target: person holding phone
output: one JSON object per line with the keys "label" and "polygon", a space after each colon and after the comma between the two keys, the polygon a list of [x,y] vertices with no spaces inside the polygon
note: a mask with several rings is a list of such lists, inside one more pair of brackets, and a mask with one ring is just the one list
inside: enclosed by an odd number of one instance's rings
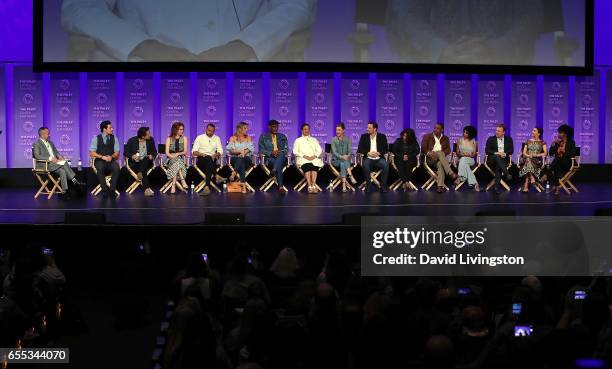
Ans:
{"label": "person holding phone", "polygon": [[241,193],[247,193],[246,180],[246,169],[252,165],[252,161],[251,156],[254,152],[254,146],[251,138],[248,134],[249,125],[245,122],[238,122],[235,133],[231,136],[227,145],[227,149],[230,155],[230,162],[233,168],[235,169],[239,176],[241,187]]}

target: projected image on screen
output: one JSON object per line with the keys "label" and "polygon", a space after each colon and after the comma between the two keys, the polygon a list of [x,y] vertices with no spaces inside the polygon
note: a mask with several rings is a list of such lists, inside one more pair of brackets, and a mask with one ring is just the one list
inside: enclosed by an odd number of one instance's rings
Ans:
{"label": "projected image on screen", "polygon": [[544,66],[584,66],[585,29],[586,21],[585,0],[226,0],[45,0],[43,7],[43,62],[262,62],[440,64]]}

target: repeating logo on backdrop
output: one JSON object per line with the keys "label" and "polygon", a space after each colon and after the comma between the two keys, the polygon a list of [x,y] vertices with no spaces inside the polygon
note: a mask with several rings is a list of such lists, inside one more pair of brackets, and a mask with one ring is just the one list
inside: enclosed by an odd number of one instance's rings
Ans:
{"label": "repeating logo on backdrop", "polygon": [[496,108],[492,106],[491,106],[487,108],[486,112],[487,116],[491,117],[495,116],[495,115],[497,112]]}
{"label": "repeating logo on backdrop", "polygon": [[385,96],[385,102],[389,105],[394,104],[396,99],[395,95],[392,93],[387,93]]}
{"label": "repeating logo on backdrop", "polygon": [[34,97],[32,94],[28,93],[27,93],[23,95],[22,99],[23,103],[27,104],[28,105],[32,104],[34,101]]}
{"label": "repeating logo on backdrop", "polygon": [[316,131],[323,131],[325,124],[325,122],[323,120],[319,119],[317,120],[315,120],[314,125]]}
{"label": "repeating logo on backdrop", "polygon": [[290,110],[289,107],[285,106],[280,106],[278,110],[278,112],[281,117],[285,117],[289,114]]}
{"label": "repeating logo on backdrop", "polygon": [[290,83],[287,79],[283,79],[279,81],[278,85],[280,89],[285,90],[289,88],[290,87]]}
{"label": "repeating logo on backdrop", "polygon": [[590,156],[591,150],[591,149],[590,145],[582,145],[581,150],[585,157],[586,157]]}
{"label": "repeating logo on backdrop", "polygon": [[28,148],[27,148],[23,150],[23,155],[26,160],[32,160],[32,150]]}
{"label": "repeating logo on backdrop", "polygon": [[586,105],[591,105],[593,100],[593,98],[590,94],[587,94],[583,95],[583,104]]}
{"label": "repeating logo on backdrop", "polygon": [[181,94],[177,92],[173,92],[170,96],[170,99],[171,103],[176,104],[180,103],[181,99]]}
{"label": "repeating logo on backdrop", "polygon": [[65,106],[64,106],[60,108],[59,113],[61,117],[66,118],[70,115],[71,111],[69,107]]}
{"label": "repeating logo on backdrop", "polygon": [[422,90],[428,90],[430,87],[430,82],[427,80],[421,80],[419,83],[419,88]]}
{"label": "repeating logo on backdrop", "polygon": [[385,121],[385,128],[388,132],[393,131],[393,130],[395,127],[395,121],[389,119]]}
{"label": "repeating logo on backdrop", "polygon": [[351,141],[353,142],[357,142],[360,138],[360,134],[355,132],[351,134]]}
{"label": "repeating logo on backdrop", "polygon": [[249,92],[245,92],[242,97],[242,101],[245,103],[250,104],[253,102],[253,94]]}
{"label": "repeating logo on backdrop", "polygon": [[23,131],[29,133],[33,131],[34,127],[33,122],[29,121],[25,121],[23,124]]}
{"label": "repeating logo on backdrop", "polygon": [[553,82],[551,87],[554,92],[559,92],[561,89],[561,83],[559,82]]}
{"label": "repeating logo on backdrop", "polygon": [[560,108],[555,106],[551,109],[551,113],[553,117],[559,117],[561,114],[561,110]]}
{"label": "repeating logo on backdrop", "polygon": [[361,84],[359,80],[354,79],[354,80],[351,81],[350,85],[353,90],[355,90],[359,89]]}
{"label": "repeating logo on backdrop", "polygon": [[454,96],[454,103],[458,105],[462,103],[464,98],[462,94],[458,93],[455,93]]}
{"label": "repeating logo on backdrop", "polygon": [[352,106],[351,109],[351,115],[354,117],[358,117],[361,112],[360,108],[357,106]]}
{"label": "repeating logo on backdrop", "polygon": [[523,105],[527,105],[529,102],[529,96],[526,94],[521,94],[519,97],[520,103]]}
{"label": "repeating logo on backdrop", "polygon": [[144,81],[141,79],[135,79],[132,83],[133,88],[136,90],[141,90],[144,86]]}
{"label": "repeating logo on backdrop", "polygon": [[206,111],[207,116],[212,117],[216,115],[217,111],[217,110],[216,106],[212,105],[208,105],[210,106],[207,106]]}
{"label": "repeating logo on backdrop", "polygon": [[591,120],[587,119],[586,119],[582,121],[583,130],[588,131],[590,131],[592,127],[592,123]]}
{"label": "repeating logo on backdrop", "polygon": [[67,146],[69,145],[71,140],[69,135],[65,134],[64,134],[60,136],[60,142],[63,146]]}
{"label": "repeating logo on backdrop", "polygon": [[521,120],[519,124],[522,131],[526,131],[529,127],[529,122],[527,120],[523,119],[524,120]]}
{"label": "repeating logo on backdrop", "polygon": [[211,78],[206,81],[206,85],[208,89],[215,89],[217,86],[217,82],[216,80]]}
{"label": "repeating logo on backdrop", "polygon": [[324,103],[325,101],[325,94],[321,93],[316,93],[314,98],[315,102],[316,103],[320,105]]}
{"label": "repeating logo on backdrop", "polygon": [[60,80],[59,86],[61,90],[66,91],[69,89],[71,85],[70,81],[66,79],[61,79],[63,80]]}
{"label": "repeating logo on backdrop", "polygon": [[429,113],[429,107],[423,105],[419,107],[419,114],[422,116],[427,116]]}
{"label": "repeating logo on backdrop", "polygon": [[108,97],[106,93],[98,93],[96,96],[96,102],[99,104],[104,104],[108,101]]}
{"label": "repeating logo on backdrop", "polygon": [[488,90],[491,92],[495,91],[495,90],[497,87],[497,83],[494,81],[488,81],[486,85]]}
{"label": "repeating logo on backdrop", "polygon": [[455,131],[460,131],[462,128],[463,122],[460,120],[456,119],[455,121],[454,119],[453,126]]}
{"label": "repeating logo on backdrop", "polygon": [[133,112],[133,116],[138,117],[142,117],[144,113],[144,108],[140,106],[135,106],[133,109],[132,114]]}

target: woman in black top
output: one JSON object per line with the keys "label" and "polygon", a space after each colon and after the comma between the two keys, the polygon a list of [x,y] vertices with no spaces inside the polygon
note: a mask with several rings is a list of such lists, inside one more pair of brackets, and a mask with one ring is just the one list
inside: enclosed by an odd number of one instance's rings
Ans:
{"label": "woman in black top", "polygon": [[412,189],[409,185],[413,171],[417,164],[417,157],[420,153],[420,149],[414,130],[409,128],[402,131],[394,143],[393,147],[395,164],[399,172],[400,179],[402,180],[402,187],[406,190]]}
{"label": "woman in black top", "polygon": [[558,127],[558,137],[552,145],[548,154],[554,158],[545,174],[542,176],[541,181],[545,183],[548,179],[552,182],[554,194],[558,196],[560,189],[559,179],[563,177],[570,169],[572,165],[572,160],[576,153],[576,146],[573,137],[573,128],[566,124],[565,124]]}

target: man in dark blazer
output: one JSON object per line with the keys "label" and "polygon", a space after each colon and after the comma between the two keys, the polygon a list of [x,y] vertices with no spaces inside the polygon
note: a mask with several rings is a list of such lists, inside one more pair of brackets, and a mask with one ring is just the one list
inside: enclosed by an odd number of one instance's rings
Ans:
{"label": "man in dark blazer", "polygon": [[382,169],[381,189],[384,193],[388,192],[387,182],[389,170],[389,166],[384,156],[384,155],[388,153],[388,142],[386,137],[384,134],[378,133],[378,124],[375,122],[369,122],[367,129],[367,133],[362,135],[360,139],[357,152],[364,156],[363,163],[363,172],[367,184],[366,188],[366,192],[371,192],[372,186],[370,174],[373,169]]}
{"label": "man in dark blazer", "polygon": [[508,167],[511,156],[514,152],[513,139],[509,136],[505,135],[505,126],[501,124],[496,127],[495,135],[488,138],[486,144],[485,150],[487,157],[487,165],[495,172],[495,192],[499,193],[501,191],[500,184],[502,173],[506,178],[508,180],[512,180],[512,177],[508,171]]}
{"label": "man in dark blazer", "polygon": [[137,175],[138,179],[142,182],[143,187],[145,190],[145,196],[153,196],[154,194],[153,190],[151,189],[147,173],[149,169],[153,166],[153,162],[157,155],[157,151],[154,139],[151,135],[149,127],[140,127],[136,136],[129,139],[126,145],[126,149],[124,153],[125,157],[129,158],[129,166]]}
{"label": "man in dark blazer", "polygon": [[[59,195],[62,200],[70,200],[70,197],[67,191],[68,189],[68,181],[78,186],[82,187],[85,185],[78,181],[74,172],[70,167],[67,161],[62,157],[53,143],[50,139],[49,129],[46,127],[41,127],[38,131],[39,139],[33,143],[33,157],[37,160],[41,160],[48,161],[47,168],[52,173],[59,175],[60,179],[60,185],[63,193]],[[40,162],[36,162],[36,169],[44,169],[44,163]]]}
{"label": "man in dark blazer", "polygon": [[436,123],[433,132],[425,135],[423,137],[421,145],[421,151],[426,157],[427,163],[430,167],[434,165],[437,169],[437,193],[443,193],[447,190],[444,186],[446,175],[450,176],[453,180],[457,178],[457,174],[454,173],[447,158],[451,151],[449,138],[443,134],[444,126],[442,123]]}

